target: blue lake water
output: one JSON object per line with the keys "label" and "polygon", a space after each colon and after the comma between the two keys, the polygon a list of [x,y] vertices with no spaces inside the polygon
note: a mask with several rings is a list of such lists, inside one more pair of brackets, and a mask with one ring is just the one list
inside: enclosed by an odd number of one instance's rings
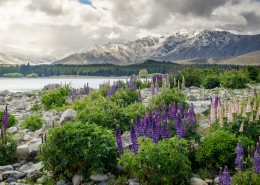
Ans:
{"label": "blue lake water", "polygon": [[0,91],[7,90],[13,92],[21,92],[34,90],[38,90],[42,89],[45,85],[50,84],[70,84],[72,87],[77,88],[81,88],[85,85],[84,84],[88,83],[91,88],[98,89],[100,84],[105,83],[103,82],[108,82],[112,83],[119,80],[126,81],[126,77],[119,78],[115,78],[111,77],[112,78],[106,77],[91,77],[73,78],[67,77],[69,78],[31,78],[33,79],[27,78],[0,78]]}

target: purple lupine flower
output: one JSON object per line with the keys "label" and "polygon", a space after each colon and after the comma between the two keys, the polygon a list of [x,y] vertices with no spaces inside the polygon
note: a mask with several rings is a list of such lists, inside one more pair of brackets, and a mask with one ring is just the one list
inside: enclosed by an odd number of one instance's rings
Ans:
{"label": "purple lupine flower", "polygon": [[110,97],[112,96],[112,91],[109,85],[107,88],[107,96]]}
{"label": "purple lupine flower", "polygon": [[191,124],[195,124],[197,122],[196,115],[194,108],[194,106],[191,102],[191,105],[189,109],[188,110],[188,123]]}
{"label": "purple lupine flower", "polygon": [[163,101],[162,105],[162,109],[161,120],[162,122],[166,122],[167,120],[167,116],[168,118],[167,114],[165,102]]}
{"label": "purple lupine flower", "polygon": [[236,148],[236,160],[235,158],[236,169],[237,171],[241,171],[243,169],[243,165],[244,151],[242,146],[241,141],[239,141]]}
{"label": "purple lupine flower", "polygon": [[180,113],[181,116],[183,113],[183,107],[181,103],[178,103],[178,108],[177,109]]}
{"label": "purple lupine flower", "polygon": [[226,165],[222,174],[222,181],[221,185],[231,185],[231,177],[229,171],[228,173],[228,168]]}
{"label": "purple lupine flower", "polygon": [[154,116],[153,127],[153,139],[154,143],[158,143],[160,135],[161,129],[160,122],[160,118],[158,118],[159,116],[158,114],[156,119],[156,115]]}
{"label": "purple lupine flower", "polygon": [[219,97],[217,95],[215,98],[214,105],[215,109],[217,109],[219,100]]}
{"label": "purple lupine flower", "polygon": [[8,126],[8,114],[7,103],[3,114],[2,121],[3,128],[4,126],[7,130]]}
{"label": "purple lupine flower", "polygon": [[141,92],[139,88],[138,95],[138,100],[136,101],[141,102],[142,101]]}
{"label": "purple lupine flower", "polygon": [[86,95],[89,95],[90,90],[89,89],[89,84],[87,83],[88,84],[84,86],[84,90]]}
{"label": "purple lupine flower", "polygon": [[176,115],[176,118],[174,126],[176,131],[176,135],[178,139],[184,138],[186,134],[186,130],[185,123],[183,125],[181,115],[179,110]]}
{"label": "purple lupine flower", "polygon": [[132,145],[132,150],[134,154],[138,154],[138,142],[136,133],[133,123],[131,124],[130,133]]}
{"label": "purple lupine flower", "polygon": [[169,106],[168,117],[169,119],[174,120],[176,117],[176,107],[174,103],[171,103]]}
{"label": "purple lupine flower", "polygon": [[171,138],[172,136],[170,125],[169,125],[166,123],[168,122],[164,123],[161,129],[161,137],[162,139]]}
{"label": "purple lupine flower", "polygon": [[123,88],[122,83],[119,79],[118,85],[118,89],[122,89]]}
{"label": "purple lupine flower", "polygon": [[136,117],[136,129],[137,137],[140,136],[144,135],[144,131],[142,125],[139,114],[137,112]]}
{"label": "purple lupine flower", "polygon": [[260,147],[259,143],[257,143],[256,148],[256,150],[254,154],[254,171],[256,174],[260,174]]}
{"label": "purple lupine flower", "polygon": [[117,125],[116,128],[116,141],[118,150],[120,155],[122,155],[124,152],[122,142],[121,133],[119,125]]}

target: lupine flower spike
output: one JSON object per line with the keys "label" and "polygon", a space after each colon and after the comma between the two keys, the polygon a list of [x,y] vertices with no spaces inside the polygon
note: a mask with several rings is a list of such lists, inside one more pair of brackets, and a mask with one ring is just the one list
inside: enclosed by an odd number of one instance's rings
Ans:
{"label": "lupine flower spike", "polygon": [[121,136],[121,132],[118,124],[116,127],[116,141],[118,150],[120,155],[122,155],[124,152],[122,142]]}
{"label": "lupine flower spike", "polygon": [[257,143],[256,148],[256,150],[254,154],[254,171],[256,174],[260,174],[260,148],[259,143]]}
{"label": "lupine flower spike", "polygon": [[138,154],[138,142],[136,133],[133,123],[131,124],[130,133],[132,145],[132,150],[134,154]]}
{"label": "lupine flower spike", "polygon": [[228,173],[228,168],[226,165],[222,174],[222,181],[221,185],[231,185],[231,177],[229,171]]}
{"label": "lupine flower spike", "polygon": [[236,160],[235,158],[236,169],[237,171],[241,171],[243,169],[243,165],[244,151],[242,146],[241,141],[239,141],[236,148]]}

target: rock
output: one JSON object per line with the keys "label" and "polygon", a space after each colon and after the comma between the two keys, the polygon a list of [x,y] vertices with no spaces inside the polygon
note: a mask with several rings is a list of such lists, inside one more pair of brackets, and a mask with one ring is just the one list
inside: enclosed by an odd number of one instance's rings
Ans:
{"label": "rock", "polygon": [[27,104],[23,102],[19,102],[16,106],[16,110],[25,110],[27,106]]}
{"label": "rock", "polygon": [[14,134],[18,133],[18,131],[17,127],[10,127],[10,129],[9,127],[7,131],[14,135]]}
{"label": "rock", "polygon": [[30,169],[26,171],[27,175],[26,174],[26,178],[33,181],[37,180],[40,176],[40,174],[34,169]]}
{"label": "rock", "polygon": [[83,176],[75,174],[72,179],[72,181],[73,185],[80,185],[83,180]]}
{"label": "rock", "polygon": [[2,174],[4,180],[11,178],[18,179],[24,178],[26,174],[24,172],[14,171],[6,171],[3,173]]}
{"label": "rock", "polygon": [[18,159],[19,160],[24,160],[28,158],[29,156],[29,147],[26,145],[20,145],[19,147],[18,145],[16,152],[16,156]]}
{"label": "rock", "polygon": [[101,182],[96,185],[107,185],[107,182]]}
{"label": "rock", "polygon": [[195,112],[197,114],[205,114],[209,112],[210,108],[210,101],[189,101],[187,102],[191,104],[191,102],[194,106]]}
{"label": "rock", "polygon": [[5,105],[6,103],[5,98],[1,96],[0,97],[0,105]]}
{"label": "rock", "polygon": [[9,94],[11,93],[7,90],[3,90],[5,91],[0,91],[0,96],[3,96],[4,97],[8,95]]}
{"label": "rock", "polygon": [[53,90],[57,89],[61,87],[59,84],[47,84],[49,85],[45,85],[43,88],[43,91]]}
{"label": "rock", "polygon": [[5,165],[7,166],[0,166],[0,174],[6,171],[10,171],[14,170],[13,166],[9,165]]}
{"label": "rock", "polygon": [[5,180],[5,183],[12,184],[18,184],[14,181],[16,181],[16,179],[12,177],[13,178],[9,178]]}
{"label": "rock", "polygon": [[204,119],[200,121],[199,124],[202,129],[205,129],[210,127],[209,120],[208,119]]}
{"label": "rock", "polygon": [[210,185],[213,184],[213,180],[211,179],[206,178],[204,181],[208,184]]}
{"label": "rock", "polygon": [[66,181],[62,179],[60,180],[55,184],[58,185],[65,185],[66,183]]}
{"label": "rock", "polygon": [[41,171],[43,168],[43,163],[41,162],[37,162],[39,163],[33,164],[33,168],[38,171]]}
{"label": "rock", "polygon": [[208,185],[206,182],[199,178],[194,177],[192,178],[191,179],[191,185]]}
{"label": "rock", "polygon": [[217,183],[218,185],[219,181],[219,177],[217,177],[214,179],[214,183]]}
{"label": "rock", "polygon": [[16,164],[12,164],[13,168],[18,169],[16,168],[20,168],[22,164],[20,163],[14,163]]}
{"label": "rock", "polygon": [[90,178],[92,181],[96,183],[101,182],[107,181],[108,177],[106,174],[97,174],[95,175],[91,175]]}
{"label": "rock", "polygon": [[3,178],[1,174],[0,175],[0,182],[4,181],[3,180]]}
{"label": "rock", "polygon": [[140,184],[139,179],[129,179],[128,181],[128,185],[139,185]]}
{"label": "rock", "polygon": [[43,184],[44,182],[45,177],[43,176],[39,178],[38,178],[36,182],[38,184]]}
{"label": "rock", "polygon": [[31,167],[29,165],[25,164],[26,165],[22,165],[19,169],[18,171],[23,172],[25,172],[25,174],[27,170],[31,169]]}
{"label": "rock", "polygon": [[41,138],[36,138],[32,139],[28,144],[29,150],[29,157],[33,159],[34,159],[39,152],[40,152],[40,148],[39,147],[42,143],[42,142]]}
{"label": "rock", "polygon": [[130,133],[131,132],[127,131],[126,132],[125,131],[121,137],[122,139],[123,148],[128,148],[131,144],[132,146],[131,138],[130,137]]}
{"label": "rock", "polygon": [[63,112],[59,121],[59,124],[64,124],[66,122],[71,122],[75,121],[76,115],[76,111],[75,111],[71,109],[68,109]]}

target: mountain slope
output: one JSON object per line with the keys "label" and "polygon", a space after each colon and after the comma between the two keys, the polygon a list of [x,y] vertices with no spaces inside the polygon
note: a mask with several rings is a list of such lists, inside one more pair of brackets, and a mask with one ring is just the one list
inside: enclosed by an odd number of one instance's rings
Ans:
{"label": "mountain slope", "polygon": [[152,59],[160,61],[192,60],[198,58],[217,58],[237,56],[256,51],[260,51],[260,35],[239,35],[224,31],[211,31],[207,30],[199,31],[189,30],[187,31],[181,31],[169,36],[147,37],[130,42],[117,44],[117,43],[103,45],[87,52],[76,53],[55,62],[53,64],[94,64],[109,63],[113,64],[124,65],[136,63],[140,63],[148,59]]}

